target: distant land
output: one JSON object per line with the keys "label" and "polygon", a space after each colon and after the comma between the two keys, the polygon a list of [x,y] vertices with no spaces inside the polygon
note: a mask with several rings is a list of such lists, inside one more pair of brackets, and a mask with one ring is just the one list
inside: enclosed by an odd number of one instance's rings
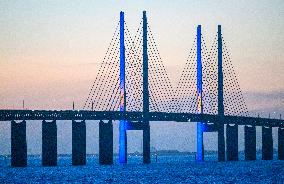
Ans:
{"label": "distant land", "polygon": [[[157,154],[157,155],[164,156],[168,156],[173,155],[178,156],[178,155],[182,156],[189,155],[194,155],[197,153],[195,152],[190,152],[174,150],[159,150],[155,151],[151,151],[151,155],[153,156]],[[218,153],[218,151],[212,150],[205,150],[204,153],[206,155],[217,155]],[[142,153],[137,151],[135,152],[128,153],[129,156],[141,156],[144,154]],[[93,153],[95,154],[88,154],[86,155],[87,157],[94,156],[96,157],[99,156],[98,153]],[[27,156],[32,157],[37,157],[42,155],[40,154],[30,154]],[[58,154],[58,156],[62,156],[63,157],[67,156],[71,156],[71,154]],[[0,157],[10,157],[10,154],[6,154],[4,155],[0,155]],[[244,151],[238,151],[239,155],[243,155],[245,154]],[[262,153],[262,150],[260,149],[256,151],[258,155]],[[278,151],[279,150],[275,149],[274,148],[273,153],[277,153]],[[115,153],[112,155],[117,156],[118,156],[118,153]]]}

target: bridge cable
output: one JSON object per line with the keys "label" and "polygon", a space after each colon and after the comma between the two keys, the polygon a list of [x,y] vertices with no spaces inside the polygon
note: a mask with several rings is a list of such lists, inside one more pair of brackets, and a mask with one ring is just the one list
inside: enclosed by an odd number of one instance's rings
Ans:
{"label": "bridge cable", "polygon": [[[97,82],[96,82],[100,76],[100,74],[99,76],[100,72],[104,72],[100,70],[104,69],[101,64],[101,67],[100,67],[97,75],[96,76],[95,81],[94,81],[90,91],[86,100],[84,104],[83,109],[85,109],[89,100],[90,100],[91,96],[92,93],[95,85],[97,85]],[[106,53],[103,59],[102,63],[104,63],[106,58],[109,56],[110,52],[110,48],[112,47],[114,40],[115,37],[119,26],[119,22],[117,25],[114,33],[111,40],[106,52]]]}

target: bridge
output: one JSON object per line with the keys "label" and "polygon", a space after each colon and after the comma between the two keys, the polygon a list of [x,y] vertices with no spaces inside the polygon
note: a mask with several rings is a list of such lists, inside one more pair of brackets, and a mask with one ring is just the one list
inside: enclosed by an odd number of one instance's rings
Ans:
{"label": "bridge", "polygon": [[11,165],[17,167],[27,166],[26,122],[33,120],[42,120],[42,166],[57,166],[57,120],[72,120],[72,165],[86,165],[86,120],[99,120],[99,164],[113,164],[113,121],[119,120],[119,163],[127,163],[127,130],[143,130],[143,163],[150,163],[150,121],[160,123],[167,121],[197,123],[197,140],[196,161],[204,161],[203,134],[207,132],[218,132],[218,161],[231,161],[238,160],[238,126],[244,125],[245,135],[245,160],[256,160],[256,126],[262,126],[262,160],[273,160],[273,150],[272,127],[278,127],[278,159],[284,160],[284,120],[267,118],[254,117],[250,116],[245,103],[221,30],[221,25],[218,25],[217,35],[211,48],[205,44],[200,25],[197,26],[196,38],[193,43],[189,56],[177,86],[174,90],[159,53],[154,37],[147,20],[146,12],[144,11],[142,20],[134,37],[132,38],[124,18],[124,12],[120,12],[120,19],[102,64],[82,110],[53,110],[0,110],[0,121],[11,121]]}

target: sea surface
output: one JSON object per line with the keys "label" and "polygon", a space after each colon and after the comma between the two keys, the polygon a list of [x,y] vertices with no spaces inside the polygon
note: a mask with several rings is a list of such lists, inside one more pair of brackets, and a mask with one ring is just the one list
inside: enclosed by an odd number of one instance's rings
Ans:
{"label": "sea surface", "polygon": [[178,155],[162,156],[158,156],[157,161],[153,156],[151,164],[142,164],[142,156],[132,156],[128,157],[128,163],[124,165],[117,163],[117,157],[115,157],[115,164],[107,166],[102,166],[98,164],[98,157],[94,155],[88,155],[86,166],[71,166],[71,155],[58,156],[58,166],[54,167],[41,167],[41,156],[28,156],[28,166],[24,168],[11,168],[9,157],[0,156],[0,183],[84,183],[284,183],[284,161],[275,160],[267,161],[258,160],[256,161],[246,161],[216,162],[216,156],[207,156],[205,162],[195,162],[193,155],[184,156]]}

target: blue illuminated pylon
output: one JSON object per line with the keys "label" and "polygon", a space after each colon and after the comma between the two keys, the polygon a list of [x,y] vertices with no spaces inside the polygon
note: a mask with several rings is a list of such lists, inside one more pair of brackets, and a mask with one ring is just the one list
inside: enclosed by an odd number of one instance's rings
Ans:
{"label": "blue illuminated pylon", "polygon": [[[120,111],[125,113],[126,111],[126,97],[125,78],[125,53],[124,34],[124,12],[121,11],[120,14]],[[126,131],[127,123],[125,120],[121,120],[119,124],[119,163],[126,163],[127,161],[127,138]]]}
{"label": "blue illuminated pylon", "polygon": [[[202,115],[203,111],[202,92],[202,57],[201,38],[201,25],[198,25],[197,30],[197,113]],[[206,125],[201,122],[198,122],[197,125],[197,147],[196,160],[199,161],[203,161],[204,159],[204,155],[203,136],[203,132],[205,131]]]}

